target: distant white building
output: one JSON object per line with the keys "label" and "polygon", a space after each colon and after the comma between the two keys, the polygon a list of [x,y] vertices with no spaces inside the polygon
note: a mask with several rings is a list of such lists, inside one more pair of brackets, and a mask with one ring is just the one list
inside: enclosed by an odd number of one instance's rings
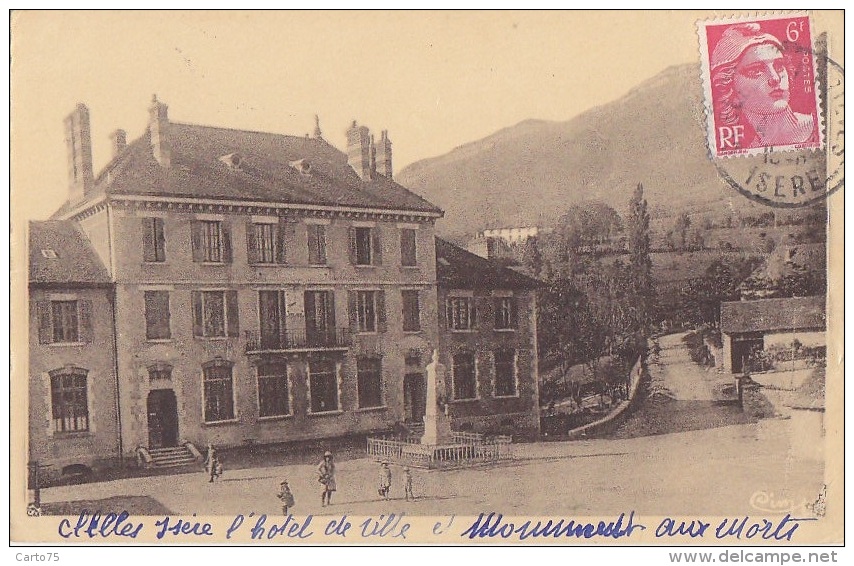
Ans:
{"label": "distant white building", "polygon": [[508,255],[510,250],[510,246],[514,244],[524,244],[529,239],[544,233],[544,230],[536,226],[527,226],[529,227],[496,228],[479,231],[473,239],[467,244],[466,249],[470,252],[488,259],[492,259]]}
{"label": "distant white building", "polygon": [[496,238],[501,239],[511,244],[516,243],[523,243],[532,237],[536,237],[540,232],[540,228],[536,226],[528,227],[500,228],[482,230],[478,233],[477,238]]}

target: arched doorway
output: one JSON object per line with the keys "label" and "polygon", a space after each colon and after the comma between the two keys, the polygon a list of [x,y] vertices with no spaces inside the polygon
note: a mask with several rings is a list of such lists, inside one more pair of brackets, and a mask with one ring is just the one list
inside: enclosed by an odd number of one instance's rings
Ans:
{"label": "arched doorway", "polygon": [[178,443],[178,421],[176,395],[172,389],[160,389],[149,392],[147,403],[149,448],[175,447]]}

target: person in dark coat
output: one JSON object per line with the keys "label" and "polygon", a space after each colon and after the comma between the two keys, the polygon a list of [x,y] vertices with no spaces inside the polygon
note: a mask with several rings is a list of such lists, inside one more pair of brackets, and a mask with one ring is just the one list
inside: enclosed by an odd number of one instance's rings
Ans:
{"label": "person in dark coat", "polygon": [[322,506],[331,505],[332,494],[336,491],[335,471],[335,467],[333,455],[330,451],[326,451],[324,455],[323,460],[319,465],[317,469],[319,483],[322,485]]}
{"label": "person in dark coat", "polygon": [[392,482],[392,474],[388,462],[383,461],[381,465],[378,494],[388,501]]}
{"label": "person in dark coat", "polygon": [[406,501],[415,500],[413,492],[413,480],[411,471],[409,467],[404,467],[403,471],[404,481],[405,499]]}
{"label": "person in dark coat", "polygon": [[287,480],[283,480],[280,484],[277,496],[281,502],[283,515],[287,516],[290,508],[294,507],[295,499],[289,487]]}
{"label": "person in dark coat", "polygon": [[208,482],[213,482],[218,477],[222,475],[222,466],[219,460],[217,452],[210,442],[207,449],[207,454],[205,462],[205,467],[209,478]]}

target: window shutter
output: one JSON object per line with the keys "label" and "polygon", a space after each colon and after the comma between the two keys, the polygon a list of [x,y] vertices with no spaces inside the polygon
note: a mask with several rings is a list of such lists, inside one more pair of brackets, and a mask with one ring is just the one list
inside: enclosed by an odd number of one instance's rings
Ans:
{"label": "window shutter", "polygon": [[510,299],[510,306],[511,310],[510,315],[510,322],[513,329],[518,328],[518,301],[515,295]]}
{"label": "window shutter", "polygon": [[39,301],[36,305],[37,309],[39,338],[39,344],[51,344],[53,340],[52,309],[50,301]]}
{"label": "window shutter", "polygon": [[192,291],[191,294],[192,309],[193,315],[193,335],[197,337],[203,336],[203,321],[202,298],[202,293],[199,291]]}
{"label": "window shutter", "polygon": [[246,221],[246,228],[247,252],[247,260],[249,264],[254,264],[258,262],[258,252],[255,228],[255,224],[250,221]]}
{"label": "window shutter", "polygon": [[357,261],[357,252],[356,229],[353,227],[349,227],[348,231],[349,249],[349,256],[351,264],[355,265]]}
{"label": "window shutter", "polygon": [[335,296],[334,291],[327,291],[328,309],[327,315],[328,327],[330,330],[330,332],[334,332],[335,327],[336,323],[335,308]]}
{"label": "window shutter", "polygon": [[92,304],[90,300],[82,300],[78,302],[79,308],[79,338],[81,342],[90,343],[93,341],[93,337],[91,317]]}
{"label": "window shutter", "polygon": [[378,291],[375,293],[376,299],[376,304],[377,328],[378,332],[387,332],[387,321],[385,305],[385,291]]}
{"label": "window shutter", "polygon": [[351,332],[358,332],[358,298],[357,291],[348,291],[348,312],[349,324]]}
{"label": "window shutter", "polygon": [[316,300],[315,293],[311,291],[304,291],[304,309],[306,324],[306,329],[309,331],[313,331],[317,328],[316,311]]}
{"label": "window shutter", "polygon": [[222,259],[224,263],[231,263],[233,255],[232,251],[231,228],[230,222],[224,220],[221,224],[223,255]]}
{"label": "window shutter", "polygon": [[148,291],[144,291],[144,303],[146,327],[146,339],[157,338],[157,329],[156,292]]}
{"label": "window shutter", "polygon": [[161,321],[163,328],[163,333],[166,338],[171,338],[171,318],[170,299],[170,295],[168,291],[164,291],[162,297],[163,302],[161,306],[163,315]]}
{"label": "window shutter", "polygon": [[372,244],[372,264],[378,266],[382,265],[382,240],[380,228],[377,226],[371,230]]}
{"label": "window shutter", "polygon": [[155,218],[142,218],[142,228],[143,232],[142,236],[143,246],[143,260],[146,262],[153,262],[157,260],[155,237]]}
{"label": "window shutter", "polygon": [[276,234],[276,263],[283,264],[287,263],[288,237],[287,237],[289,225],[290,223],[283,217],[280,216]]}
{"label": "window shutter", "polygon": [[318,263],[322,265],[327,264],[326,237],[326,225],[316,225],[317,233],[318,255]]}
{"label": "window shutter", "polygon": [[225,296],[227,323],[227,335],[230,337],[239,337],[239,312],[237,299],[238,297],[236,290],[225,291]]}
{"label": "window shutter", "polygon": [[200,221],[192,220],[191,223],[191,234],[192,250],[193,262],[204,262],[204,251],[202,247],[202,225]]}
{"label": "window shutter", "polygon": [[287,296],[285,291],[278,291],[279,307],[279,319],[280,333],[283,335],[283,339],[287,328]]}
{"label": "window shutter", "polygon": [[446,298],[445,313],[445,319],[446,317],[445,324],[446,328],[451,329],[453,328],[453,306],[452,301],[449,297],[447,300]]}
{"label": "window shutter", "polygon": [[497,297],[493,299],[494,319],[494,328],[502,328],[501,313],[502,297]]}
{"label": "window shutter", "polygon": [[478,312],[477,302],[475,298],[472,298],[469,304],[470,306],[470,328],[476,328],[477,324]]}
{"label": "window shutter", "polygon": [[307,225],[307,242],[309,263],[313,265],[320,263],[319,246],[319,235],[317,225]]}
{"label": "window shutter", "polygon": [[155,232],[154,230],[156,261],[166,261],[165,250],[165,239],[164,220],[160,218],[154,218],[154,224]]}

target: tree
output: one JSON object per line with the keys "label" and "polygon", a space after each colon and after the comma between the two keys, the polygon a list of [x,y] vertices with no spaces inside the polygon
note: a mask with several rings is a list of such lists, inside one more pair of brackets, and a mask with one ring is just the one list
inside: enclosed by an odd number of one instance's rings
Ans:
{"label": "tree", "polygon": [[533,277],[540,277],[543,271],[544,263],[540,247],[539,237],[529,237],[523,245],[522,256],[522,264]]}
{"label": "tree", "polygon": [[740,287],[743,282],[761,261],[755,258],[747,258],[739,259],[733,258],[726,261],[719,259],[710,264],[703,276],[691,279],[682,289],[680,295],[680,310],[683,317],[690,322],[702,324],[718,325],[720,321],[720,302],[738,300],[740,296]]}
{"label": "tree", "polygon": [[688,232],[691,225],[690,217],[686,212],[682,212],[676,219],[673,230],[675,243],[679,250],[685,250],[688,242]]}
{"label": "tree", "polygon": [[585,270],[592,257],[603,252],[608,245],[613,246],[612,242],[622,229],[622,221],[615,210],[601,201],[591,200],[570,206],[566,213],[560,217],[552,233],[543,238],[540,248],[544,262],[550,264],[550,270],[562,277],[570,277]]}
{"label": "tree", "polygon": [[652,263],[650,255],[650,242],[649,229],[650,219],[646,200],[643,195],[643,184],[638,184],[630,201],[629,210],[629,215],[627,219],[628,245],[630,257],[630,271],[633,284],[634,294],[637,300],[641,321],[645,324],[649,323],[651,319],[654,296],[654,291],[652,279]]}
{"label": "tree", "polygon": [[573,365],[587,362],[592,359],[598,359],[604,349],[608,330],[597,318],[591,309],[585,294],[573,285],[570,280],[558,278],[551,281],[547,288],[542,291],[538,303],[538,346],[544,355],[557,360],[564,377]]}

